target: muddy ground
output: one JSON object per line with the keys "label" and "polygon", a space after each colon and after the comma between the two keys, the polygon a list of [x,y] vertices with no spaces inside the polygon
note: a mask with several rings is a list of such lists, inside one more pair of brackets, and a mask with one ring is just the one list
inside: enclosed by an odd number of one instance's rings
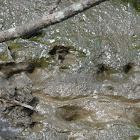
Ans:
{"label": "muddy ground", "polygon": [[[134,3],[120,0],[116,1],[111,0],[80,14],[75,17],[57,25],[48,28],[28,37],[6,42],[0,44],[0,111],[1,115],[0,120],[0,136],[5,139],[20,139],[38,140],[42,139],[47,140],[105,140],[109,139],[116,140],[132,140],[140,138],[140,49],[139,44],[140,40],[139,35],[140,27],[139,25],[140,21],[139,10]],[[23,24],[27,21],[43,14],[51,3],[48,1],[40,1],[39,5],[36,1],[32,2],[32,0],[27,1],[2,1],[0,17],[3,24],[2,30],[16,25]],[[76,1],[62,2],[58,10]],[[9,12],[4,11],[9,10]]]}

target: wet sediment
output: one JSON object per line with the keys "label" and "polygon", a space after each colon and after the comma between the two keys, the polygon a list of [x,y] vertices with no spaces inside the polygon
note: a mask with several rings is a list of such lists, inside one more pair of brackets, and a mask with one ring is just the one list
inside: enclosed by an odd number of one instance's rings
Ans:
{"label": "wet sediment", "polygon": [[[109,1],[90,10],[70,20],[47,29],[40,34],[36,34],[25,39],[20,39],[16,41],[11,41],[1,44],[0,57],[0,107],[1,117],[6,118],[10,124],[0,122],[2,127],[0,135],[4,138],[8,137],[32,139],[48,139],[52,140],[73,139],[93,139],[97,140],[116,139],[126,139],[130,140],[139,138],[140,130],[139,126],[140,122],[140,91],[140,64],[139,35],[139,29],[138,25],[140,20],[137,12],[134,8],[119,1]],[[9,24],[7,27],[4,23],[2,28],[8,28],[11,24],[15,16],[19,17],[20,21],[16,20],[14,24],[25,23],[22,19],[26,19],[27,13],[20,15],[20,11],[15,13],[19,15],[8,16],[8,11],[5,16]],[[34,7],[30,1],[24,3],[20,1],[20,3],[10,1],[11,7],[16,10],[16,5],[21,6],[22,12],[25,4],[27,9],[40,9],[40,7]],[[35,12],[32,10],[32,14],[28,13],[27,19],[42,13],[43,11]],[[70,3],[63,1],[62,7],[74,2],[69,0]],[[42,0],[39,5],[45,10],[46,7]],[[12,131],[15,127],[23,129],[20,131]],[[4,135],[3,127],[9,135]],[[7,130],[11,123],[11,130]]]}

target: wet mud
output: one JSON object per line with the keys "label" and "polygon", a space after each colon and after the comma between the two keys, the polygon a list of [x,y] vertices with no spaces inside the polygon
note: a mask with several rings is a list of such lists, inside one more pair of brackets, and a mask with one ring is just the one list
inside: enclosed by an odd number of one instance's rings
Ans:
{"label": "wet mud", "polygon": [[[140,19],[138,11],[134,6],[120,0],[116,1],[111,0],[106,2],[75,17],[59,24],[52,26],[26,38],[22,38],[14,41],[10,41],[0,44],[0,127],[0,136],[5,139],[48,140],[101,140],[105,140],[109,139],[116,140],[130,140],[139,139],[140,135],[140,68],[139,27]],[[4,20],[2,30],[13,26],[23,24],[27,21],[43,14],[47,9],[51,2],[42,0],[38,6],[38,2],[26,1],[10,1],[2,1],[1,14]],[[75,2],[76,1],[63,1],[58,10]],[[14,11],[14,12],[5,12],[5,10]],[[8,23],[7,27],[5,23]]]}
{"label": "wet mud", "polygon": [[[132,81],[133,83],[126,94],[128,82],[133,75],[139,72],[136,68],[140,67],[134,63],[127,63],[115,68],[109,65],[102,63],[95,65],[86,71],[82,69],[72,73],[69,73],[69,69],[62,69],[62,65],[71,67],[76,61],[72,63],[65,63],[66,60],[68,55],[73,55],[74,60],[78,59],[76,50],[70,51],[71,47],[55,46],[48,51],[50,61],[55,61],[55,67],[53,62],[51,67],[42,67],[38,65],[33,61],[24,62],[1,65],[1,85],[0,93],[1,109],[1,117],[5,118],[15,128],[25,128],[34,133],[28,137],[31,139],[35,132],[36,138],[40,130],[47,136],[48,134],[43,130],[46,128],[52,127],[58,137],[59,137],[57,133],[65,134],[59,138],[65,137],[76,138],[80,137],[90,139],[94,138],[91,133],[95,131],[95,140],[101,137],[96,138],[97,132],[102,131],[107,131],[107,137],[110,138],[110,134],[108,133],[108,129],[115,129],[119,130],[116,126],[122,125],[136,126],[136,134],[139,133],[140,115],[139,111],[140,111],[139,105],[140,99],[136,97],[128,97],[135,91],[138,96],[139,92],[138,88],[139,84]],[[34,70],[29,71],[30,64],[34,66]],[[131,135],[124,135],[121,131],[120,134],[124,137],[128,137]],[[124,86],[121,90],[120,81]],[[116,133],[112,131],[112,136]],[[118,95],[114,94],[119,91]],[[98,59],[103,56],[101,54]],[[48,130],[52,133],[52,129]],[[138,77],[133,77],[138,80]],[[6,136],[0,135],[4,138]],[[127,130],[129,130],[127,126]]]}

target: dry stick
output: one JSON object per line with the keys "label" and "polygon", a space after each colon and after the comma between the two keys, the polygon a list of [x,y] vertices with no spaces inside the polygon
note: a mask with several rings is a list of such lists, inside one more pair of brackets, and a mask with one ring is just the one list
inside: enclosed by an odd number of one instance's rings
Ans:
{"label": "dry stick", "polygon": [[0,32],[0,43],[5,41],[12,40],[17,38],[24,37],[33,33],[39,30],[54,24],[59,23],[73,16],[86,10],[103,2],[107,0],[80,0],[82,1],[73,4],[68,7],[64,8],[64,9],[59,11],[52,14],[46,15],[39,19],[32,21],[28,22],[27,24],[16,27]]}
{"label": "dry stick", "polygon": [[[30,109],[31,110],[35,111],[35,112],[38,112],[34,107],[31,106],[32,106],[24,103],[21,103],[22,102],[16,101],[16,100],[7,100],[7,99],[2,99],[0,98],[0,101],[2,101],[4,104],[6,104],[6,103],[10,103],[10,104],[17,105]],[[4,106],[5,106],[5,105]],[[4,107],[5,108],[5,107]]]}

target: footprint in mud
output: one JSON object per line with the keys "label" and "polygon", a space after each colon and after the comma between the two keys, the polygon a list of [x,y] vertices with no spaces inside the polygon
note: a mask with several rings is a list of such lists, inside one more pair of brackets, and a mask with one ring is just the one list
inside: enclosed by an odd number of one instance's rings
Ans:
{"label": "footprint in mud", "polygon": [[123,71],[126,73],[130,72],[133,68],[134,64],[133,63],[129,63],[127,64],[123,67]]}
{"label": "footprint in mud", "polygon": [[49,53],[55,61],[56,61],[60,64],[61,63],[62,65],[62,63],[66,65],[73,64],[75,62],[75,58],[74,54],[73,54],[69,51],[72,51],[72,48],[70,47],[60,46],[62,45],[58,46],[59,45],[55,46],[49,51]]}
{"label": "footprint in mud", "polygon": [[59,46],[54,46],[50,52],[48,53],[51,55],[57,60],[61,60],[59,61],[63,62],[66,56],[69,52],[70,48],[69,47]]}
{"label": "footprint in mud", "polygon": [[14,75],[17,74],[24,72],[31,73],[33,72],[37,64],[32,62],[27,62],[21,63],[9,62],[11,63],[2,64],[0,65],[0,69],[2,73],[6,76],[6,79],[8,79]]}
{"label": "footprint in mud", "polygon": [[75,106],[71,106],[68,105],[58,108],[57,113],[57,117],[60,119],[62,119],[66,121],[75,121],[85,117],[89,114],[89,112],[81,107]]}

